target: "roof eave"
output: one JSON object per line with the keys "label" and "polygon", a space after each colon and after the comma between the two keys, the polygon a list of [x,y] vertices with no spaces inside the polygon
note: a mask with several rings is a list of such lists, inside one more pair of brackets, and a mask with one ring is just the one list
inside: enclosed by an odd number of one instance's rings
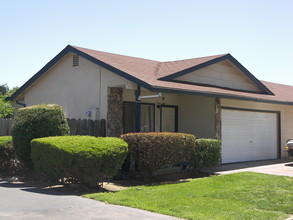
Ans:
{"label": "roof eave", "polygon": [[266,103],[278,104],[289,105],[293,105],[293,102],[287,101],[273,100],[262,98],[257,98],[239,95],[234,95],[221,93],[215,92],[207,92],[192,90],[173,89],[160,87],[154,87],[150,90],[153,92],[166,92],[171,93],[184,94],[197,95],[209,97],[218,98],[234,99],[246,101],[250,101]]}

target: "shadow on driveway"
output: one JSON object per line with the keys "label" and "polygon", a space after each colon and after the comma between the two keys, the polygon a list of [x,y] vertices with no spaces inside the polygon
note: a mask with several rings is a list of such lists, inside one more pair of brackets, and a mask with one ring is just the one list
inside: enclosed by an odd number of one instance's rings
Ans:
{"label": "shadow on driveway", "polygon": [[49,186],[44,184],[42,185],[38,184],[34,182],[7,182],[7,180],[4,180],[0,178],[0,187],[11,188],[16,188],[23,191],[42,194],[60,196],[69,195],[64,193],[55,191],[53,190],[45,189],[43,189],[48,187]]}

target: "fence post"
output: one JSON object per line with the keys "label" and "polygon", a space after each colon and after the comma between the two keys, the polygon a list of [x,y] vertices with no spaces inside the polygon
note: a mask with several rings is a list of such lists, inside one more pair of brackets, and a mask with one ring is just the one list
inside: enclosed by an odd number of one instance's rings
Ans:
{"label": "fence post", "polygon": [[81,122],[81,135],[88,135],[88,120],[87,119],[83,119]]}
{"label": "fence post", "polygon": [[92,120],[88,120],[88,135],[93,136],[94,136],[94,121]]}
{"label": "fence post", "polygon": [[95,120],[94,123],[94,136],[99,137],[100,135],[100,124],[99,120]]}
{"label": "fence post", "polygon": [[81,135],[82,128],[81,127],[81,120],[79,117],[76,121],[76,134],[74,135]]}
{"label": "fence post", "polygon": [[100,122],[100,131],[101,137],[106,137],[106,120],[105,119],[101,119]]}

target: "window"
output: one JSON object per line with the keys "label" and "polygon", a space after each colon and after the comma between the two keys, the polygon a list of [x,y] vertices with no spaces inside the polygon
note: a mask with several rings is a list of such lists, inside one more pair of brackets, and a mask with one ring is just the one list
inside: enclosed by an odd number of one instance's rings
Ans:
{"label": "window", "polygon": [[[141,132],[150,132],[155,130],[155,106],[154,104],[146,103],[141,103],[141,128]],[[123,105],[123,121],[124,133],[134,132],[135,130],[135,103],[131,102],[124,102]]]}

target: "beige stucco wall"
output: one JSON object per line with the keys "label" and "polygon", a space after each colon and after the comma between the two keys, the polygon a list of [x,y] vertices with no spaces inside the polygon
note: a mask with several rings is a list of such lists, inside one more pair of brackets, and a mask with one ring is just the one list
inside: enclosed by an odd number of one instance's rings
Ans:
{"label": "beige stucco wall", "polygon": [[196,135],[196,137],[201,138],[215,138],[215,99],[207,97],[192,95],[180,95],[179,100],[179,132],[190,133]]}
{"label": "beige stucco wall", "polygon": [[[55,103],[61,105],[64,109],[66,116],[70,118],[79,118],[84,119],[88,118],[95,119],[101,118],[102,119],[107,117],[107,99],[108,87],[125,87],[126,85],[131,87],[131,82],[79,56],[79,66],[72,67],[72,59],[73,53],[69,53],[64,57],[35,83],[24,93],[24,101],[27,106],[43,103]],[[93,112],[89,118],[85,113],[89,111]]]}
{"label": "beige stucco wall", "polygon": [[280,112],[281,122],[280,120],[281,127],[280,125],[281,133],[281,157],[288,157],[285,147],[286,140],[293,138],[293,106],[287,105],[274,104],[258,102],[244,101],[228,99],[221,99],[221,106],[232,107],[247,109],[259,110],[272,111],[278,111]]}
{"label": "beige stucco wall", "polygon": [[87,118],[85,113],[90,108],[98,107],[100,101],[98,100],[100,91],[99,77],[99,68],[95,65],[81,58],[80,59],[80,65],[75,67],[72,66],[72,54],[70,53],[63,58],[52,68],[37,81],[25,94],[25,102],[27,106],[43,103],[55,103],[61,105],[64,109],[66,116],[72,118]]}

